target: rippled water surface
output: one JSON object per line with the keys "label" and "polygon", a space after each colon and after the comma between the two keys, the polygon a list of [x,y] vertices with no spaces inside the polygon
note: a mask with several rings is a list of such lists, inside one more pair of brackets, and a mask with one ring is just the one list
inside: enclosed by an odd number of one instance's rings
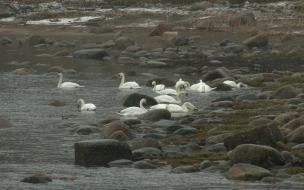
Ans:
{"label": "rippled water surface", "polygon": [[[31,70],[32,74],[20,76],[9,74],[13,70],[24,66],[14,66],[6,64],[12,61],[22,62],[20,55],[26,56],[26,49],[25,52],[19,52],[18,57],[8,53],[11,57],[1,57],[0,84],[0,117],[7,118],[14,126],[10,128],[0,130],[0,189],[77,189],[81,190],[86,189],[218,189],[275,189],[282,188],[287,189],[300,187],[293,183],[285,182],[278,185],[274,184],[270,185],[258,182],[249,182],[229,181],[219,173],[207,172],[201,172],[190,174],[169,174],[170,168],[160,168],[156,170],[146,170],[107,168],[87,168],[74,165],[74,153],[73,144],[81,140],[99,138],[99,134],[94,134],[81,136],[74,133],[69,133],[64,129],[58,129],[53,127],[61,123],[77,123],[90,124],[95,123],[108,115],[114,114],[122,109],[122,102],[125,96],[134,92],[138,92],[152,96],[156,96],[149,87],[144,86],[147,80],[154,77],[146,76],[127,77],[126,81],[135,80],[143,87],[138,90],[119,90],[118,86],[121,80],[111,77],[123,71],[135,70],[140,73],[154,73],[160,76],[178,80],[179,76],[173,76],[173,69],[141,69],[133,67],[126,67],[93,61],[76,61],[70,58],[45,59],[37,57],[29,60],[34,64],[25,67]],[[213,91],[209,93],[201,94],[191,91],[188,99],[182,98],[182,100],[191,102],[200,110],[206,108],[212,100],[222,96],[256,91],[256,89],[246,88],[237,91],[225,92]],[[76,82],[86,87],[76,90],[60,90],[56,88],[58,81],[57,74],[46,73],[47,69],[54,65],[60,65],[66,68],[73,68],[80,72],[76,74],[70,74],[64,75],[64,81]],[[36,173],[44,173],[52,177],[53,181],[47,184],[30,184],[19,182],[24,178]],[[88,114],[82,113],[77,110],[76,101],[80,98],[95,104],[98,108],[96,112]],[[61,100],[67,104],[62,107],[54,107],[48,105],[55,100]],[[69,181],[55,179],[62,176],[75,176],[77,180]],[[197,81],[200,76],[189,76],[182,78],[192,83]],[[39,63],[48,64],[45,67]]]}

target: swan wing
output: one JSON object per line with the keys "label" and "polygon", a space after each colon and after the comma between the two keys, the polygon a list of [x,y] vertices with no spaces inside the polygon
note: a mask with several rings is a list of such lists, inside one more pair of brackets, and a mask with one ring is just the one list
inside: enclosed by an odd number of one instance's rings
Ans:
{"label": "swan wing", "polygon": [[171,112],[185,112],[185,111],[181,106],[174,104],[169,104],[167,107],[167,109]]}
{"label": "swan wing", "polygon": [[137,84],[139,83],[133,82],[127,82],[123,84],[118,88],[126,88],[130,89],[135,88],[142,88]]}
{"label": "swan wing", "polygon": [[165,89],[165,85],[161,84],[157,85],[156,86],[156,91],[164,90]]}
{"label": "swan wing", "polygon": [[153,106],[152,107],[151,105],[150,110],[159,109],[166,109],[167,104],[158,104]]}
{"label": "swan wing", "polygon": [[79,85],[79,84],[71,82],[65,82],[61,84],[61,87],[66,88],[71,88],[84,87]]}
{"label": "swan wing", "polygon": [[92,111],[96,110],[96,106],[95,105],[91,103],[86,103],[88,104],[84,104],[81,108],[81,111]]}
{"label": "swan wing", "polygon": [[165,103],[163,102],[168,103],[176,103],[177,102],[173,97],[166,95],[161,95],[154,98],[158,103]]}
{"label": "swan wing", "polygon": [[172,95],[176,95],[179,93],[174,89],[166,89],[162,90],[156,92],[160,94],[169,95],[169,94]]}

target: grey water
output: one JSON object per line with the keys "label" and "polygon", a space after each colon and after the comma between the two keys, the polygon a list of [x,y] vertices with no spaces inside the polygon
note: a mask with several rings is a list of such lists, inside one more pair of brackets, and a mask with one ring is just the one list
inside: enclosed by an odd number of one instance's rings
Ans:
{"label": "grey water", "polygon": [[[10,49],[1,51],[0,64],[0,117],[5,118],[11,122],[13,127],[0,130],[0,189],[40,189],[72,189],[76,190],[91,189],[301,189],[301,185],[287,180],[278,184],[269,184],[258,182],[247,182],[227,180],[223,175],[217,172],[205,171],[188,174],[170,174],[170,167],[161,167],[155,170],[140,170],[129,168],[106,168],[102,167],[90,168],[81,167],[74,164],[74,153],[73,144],[81,140],[98,139],[100,134],[81,135],[67,132],[66,129],[59,129],[54,126],[64,123],[73,123],[94,124],[109,115],[114,115],[123,108],[122,103],[124,97],[134,92],[145,94],[153,97],[158,94],[152,92],[152,87],[145,87],[145,82],[156,76],[146,75],[142,76],[126,77],[126,81],[137,81],[143,88],[135,90],[118,90],[120,79],[113,77],[119,73],[134,70],[140,73],[148,73],[177,80],[180,78],[174,75],[174,69],[144,69],[136,67],[118,65],[99,61],[77,60],[70,58],[44,58],[32,56],[28,58],[27,49],[20,50],[17,57]],[[191,102],[200,110],[207,108],[211,101],[219,97],[250,92],[255,92],[259,90],[250,87],[227,92],[220,92],[214,91],[207,93],[189,92],[189,98],[182,97],[182,100]],[[47,69],[54,65],[59,65],[65,68],[74,68],[78,74],[65,74],[63,80],[77,83],[86,86],[80,89],[70,90],[57,89],[58,78],[56,73],[46,73]],[[32,184],[19,182],[24,178],[37,173],[44,173],[54,180],[46,184]],[[97,107],[97,111],[92,113],[78,112],[76,102],[80,97],[88,103],[94,103]],[[19,67],[25,67],[32,72],[28,75],[14,75],[10,72]],[[32,64],[23,66],[7,64],[12,61],[22,62],[30,59]],[[199,74],[182,77],[191,83],[195,82],[200,78]],[[56,107],[48,105],[56,100],[62,100],[66,105],[62,107]],[[61,176],[75,176],[76,180],[60,180]]]}

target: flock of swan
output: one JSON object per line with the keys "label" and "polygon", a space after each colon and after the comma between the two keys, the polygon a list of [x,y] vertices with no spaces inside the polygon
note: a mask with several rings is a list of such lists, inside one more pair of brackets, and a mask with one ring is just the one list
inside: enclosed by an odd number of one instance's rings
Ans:
{"label": "flock of swan", "polygon": [[[148,109],[145,108],[144,105],[146,103],[146,99],[141,99],[139,107],[134,106],[124,109],[117,113],[118,114],[124,116],[138,116],[151,110],[160,109],[166,109],[172,113],[183,113],[188,112],[188,109],[197,110],[195,106],[189,102],[184,102],[182,105],[181,96],[185,96],[188,97],[188,93],[184,90],[188,90],[202,92],[209,92],[217,88],[212,88],[202,81],[202,80],[198,83],[192,85],[188,82],[181,79],[176,82],[175,89],[166,88],[164,84],[158,84],[154,81],[152,82],[153,92],[160,94],[154,98],[159,104],[152,106]],[[121,78],[121,82],[118,89],[139,89],[141,88],[138,83],[134,82],[125,82],[125,77],[123,73],[119,73],[117,76]],[[58,73],[59,80],[57,88],[80,88],[85,87],[76,83],[70,82],[62,82],[63,77],[62,73]],[[78,108],[82,111],[96,111],[96,106],[91,103],[87,103],[82,99],[77,100]],[[248,86],[240,82],[238,84],[233,81],[229,80],[222,82],[234,88],[238,88],[242,86]],[[176,95],[176,99],[172,97]]]}

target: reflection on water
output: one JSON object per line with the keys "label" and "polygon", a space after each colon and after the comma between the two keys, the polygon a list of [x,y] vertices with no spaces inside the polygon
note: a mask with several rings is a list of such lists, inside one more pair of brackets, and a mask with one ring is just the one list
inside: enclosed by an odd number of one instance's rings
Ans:
{"label": "reflection on water", "polygon": [[[152,96],[159,95],[152,92],[152,88],[144,86],[145,82],[153,77],[149,76],[126,77],[127,81],[136,80],[143,88],[136,90],[118,90],[120,79],[111,77],[122,71],[134,70],[146,73],[156,73],[161,76],[176,80],[180,77],[172,78],[173,71],[169,69],[143,69],[112,65],[100,61],[74,60],[70,58],[62,58],[51,61],[47,58],[43,58],[35,57],[29,60],[34,64],[27,66],[33,74],[21,76],[8,74],[9,72],[21,66],[7,65],[10,61],[22,62],[27,60],[16,56],[13,60],[12,55],[5,57],[1,57],[0,86],[0,117],[6,118],[13,124],[12,128],[0,130],[0,189],[123,189],[141,189],[146,188],[153,189],[165,187],[169,189],[178,189],[207,187],[220,189],[230,187],[256,189],[263,187],[271,188],[266,184],[228,181],[221,174],[200,172],[192,174],[170,174],[168,169],[159,169],[155,171],[144,170],[109,168],[87,168],[74,166],[74,154],[73,143],[82,140],[99,138],[99,134],[83,135],[78,135],[74,133],[69,133],[64,129],[60,129],[53,127],[62,123],[74,123],[91,124],[97,122],[106,116],[114,114],[122,109],[122,102],[125,96],[134,92],[138,92]],[[245,88],[241,90],[228,92],[221,92],[213,91],[205,94],[189,91],[189,98],[182,97],[182,100],[191,102],[200,110],[206,108],[212,100],[224,95],[230,95],[254,91],[254,89]],[[66,68],[72,68],[80,72],[76,74],[65,74],[62,80],[83,84],[85,88],[71,90],[57,89],[58,78],[56,74],[46,74],[48,67],[36,66],[37,63],[51,65],[60,65]],[[37,185],[21,183],[20,180],[35,173],[45,173],[54,179],[49,185]],[[97,107],[96,112],[90,113],[78,112],[76,101],[80,98],[87,102],[94,103]],[[55,179],[67,175],[77,177],[76,181],[66,181]],[[66,105],[62,107],[48,106],[55,100],[62,100]],[[182,79],[192,82],[196,82],[199,76],[189,76]]]}

